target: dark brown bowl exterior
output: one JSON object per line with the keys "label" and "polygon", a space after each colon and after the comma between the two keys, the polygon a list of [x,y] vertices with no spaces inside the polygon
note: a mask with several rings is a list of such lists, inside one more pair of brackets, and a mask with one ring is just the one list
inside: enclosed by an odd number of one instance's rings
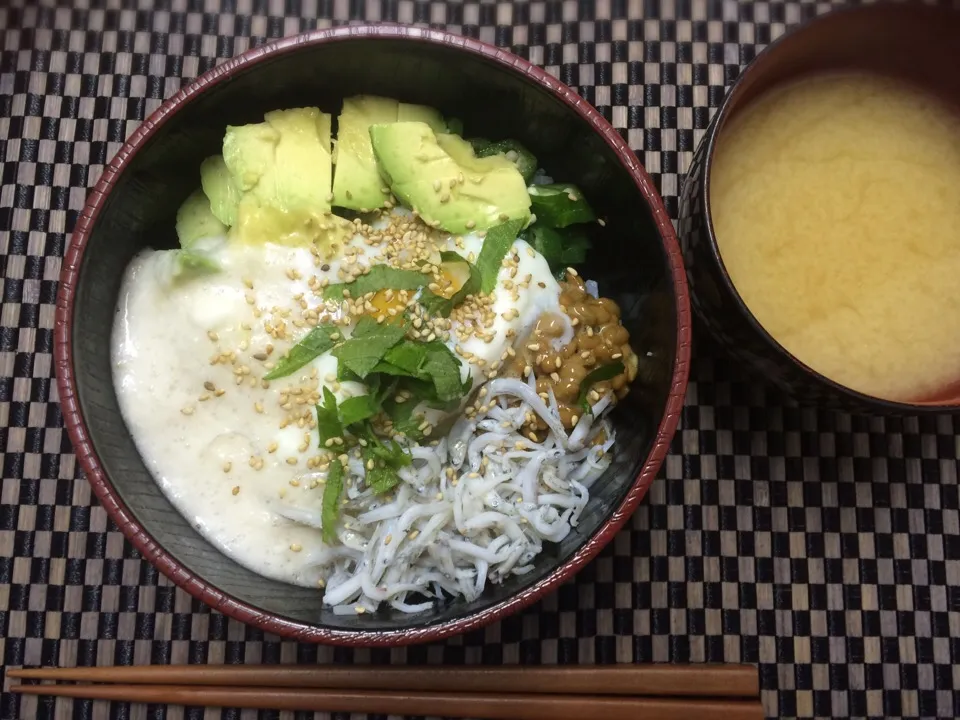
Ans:
{"label": "dark brown bowl exterior", "polygon": [[[88,480],[111,518],[145,557],[182,588],[219,611],[268,631],[302,640],[348,645],[387,646],[428,641],[471,630],[525,607],[571,577],[609,542],[635,509],[657,474],[677,425],[687,381],[690,349],[691,318],[682,258],[670,219],[649,177],[616,131],[586,102],[547,73],[508,53],[473,40],[424,29],[382,25],[314,32],[253,50],[216,68],[172,97],[133,134],[95,186],[77,225],[63,266],[56,316],[55,354],[58,387],[66,425]],[[579,182],[607,227],[593,227],[595,246],[584,269],[619,305],[643,364],[632,394],[617,410],[618,445],[613,466],[594,487],[595,495],[577,530],[562,543],[544,550],[533,573],[490,588],[476,602],[451,601],[426,614],[408,615],[391,611],[343,618],[322,607],[320,592],[264,579],[219,553],[171,505],[147,472],[120,414],[112,382],[109,352],[111,331],[123,269],[141,248],[175,246],[174,217],[178,205],[198,184],[200,159],[219,151],[225,126],[260,120],[266,110],[315,104],[335,112],[342,97],[359,93],[380,94],[437,107],[446,115],[462,118],[470,134],[517,139],[527,144],[555,177]]]}
{"label": "dark brown bowl exterior", "polygon": [[729,119],[767,89],[812,73],[858,69],[899,77],[928,88],[960,108],[960,12],[913,2],[896,2],[845,8],[815,19],[791,31],[758,55],[734,83],[695,153],[682,192],[680,210],[680,236],[688,272],[692,304],[699,318],[721,345],[800,402],[836,409],[874,414],[907,414],[960,412],[960,386],[952,387],[928,402],[902,403],[873,398],[836,384],[799,361],[767,333],[751,313],[736,290],[720,256],[711,218],[709,191],[711,165],[719,137]]}

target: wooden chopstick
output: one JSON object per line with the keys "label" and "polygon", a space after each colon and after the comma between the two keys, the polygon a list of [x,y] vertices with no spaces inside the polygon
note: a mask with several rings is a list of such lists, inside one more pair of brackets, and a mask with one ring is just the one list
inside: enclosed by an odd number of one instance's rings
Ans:
{"label": "wooden chopstick", "polygon": [[308,689],[204,686],[127,685],[17,685],[10,688],[12,692],[134,702],[261,709],[443,716],[461,718],[484,718],[488,720],[582,720],[586,718],[602,718],[606,720],[685,720],[763,720],[764,714],[759,701],[616,697],[591,695],[502,694],[344,691]]}
{"label": "wooden chopstick", "polygon": [[687,665],[646,664],[634,665],[575,667],[544,666],[536,667],[413,667],[268,665],[264,666],[217,665],[12,669],[7,671],[7,677],[22,679],[162,685],[209,685],[251,687],[418,692],[517,693],[529,694],[610,695],[749,698],[759,696],[758,670],[750,665]]}

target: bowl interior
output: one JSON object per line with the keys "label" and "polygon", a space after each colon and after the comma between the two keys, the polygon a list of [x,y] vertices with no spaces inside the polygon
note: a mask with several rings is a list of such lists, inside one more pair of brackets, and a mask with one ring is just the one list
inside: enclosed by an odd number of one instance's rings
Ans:
{"label": "bowl interior", "polygon": [[[239,600],[295,624],[352,632],[393,631],[443,623],[475,613],[502,602],[556,570],[606,522],[638,477],[665,411],[676,357],[677,303],[668,259],[647,202],[615,152],[589,122],[540,84],[485,57],[447,45],[400,38],[346,38],[304,44],[249,65],[181,105],[131,157],[117,179],[91,229],[81,264],[72,317],[72,352],[77,394],[94,450],[117,495],[147,533],[190,573]],[[260,121],[265,110],[314,104],[336,115],[342,97],[361,93],[378,94],[435,106],[446,115],[463,118],[467,135],[518,139],[529,146],[552,177],[578,182],[607,226],[593,228],[595,248],[583,273],[599,281],[602,293],[619,302],[635,348],[643,360],[639,380],[616,416],[618,440],[614,465],[594,487],[593,498],[577,530],[562,543],[545,549],[532,573],[492,587],[476,602],[452,601],[433,611],[412,616],[392,611],[358,617],[337,616],[322,607],[319,592],[270,580],[252,573],[218,552],[171,506],[149,474],[121,417],[111,378],[110,338],[122,273],[134,254],[146,247],[175,247],[174,216],[179,203],[199,184],[198,166],[204,157],[219,152],[226,125]]]}
{"label": "bowl interior", "polygon": [[803,365],[762,328],[738,293],[724,265],[713,228],[710,199],[710,168],[725,126],[753,101],[771,89],[812,74],[850,70],[866,71],[900,79],[931,92],[960,112],[960,52],[960,13],[947,7],[928,6],[919,2],[882,3],[848,8],[815,19],[791,32],[758,56],[744,72],[732,89],[718,115],[708,150],[705,209],[711,246],[725,281],[740,305],[740,309],[776,351],[838,391],[855,396],[878,408],[905,410],[960,408],[960,378],[931,397],[910,403],[902,403],[872,398],[839,385]]}

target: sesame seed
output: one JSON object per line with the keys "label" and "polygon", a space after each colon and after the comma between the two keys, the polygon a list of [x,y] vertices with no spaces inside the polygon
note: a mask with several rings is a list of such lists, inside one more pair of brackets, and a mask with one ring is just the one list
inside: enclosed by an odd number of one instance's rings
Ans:
{"label": "sesame seed", "polygon": [[618,359],[622,358],[622,353],[616,353],[612,355],[611,354],[611,359],[617,360]]}
{"label": "sesame seed", "polygon": [[552,379],[554,383],[559,383],[560,381],[560,376],[555,372],[554,372],[550,374],[550,378]]}
{"label": "sesame seed", "polygon": [[296,457],[288,457],[285,462],[289,465],[296,465],[298,461]]}
{"label": "sesame seed", "polygon": [[222,468],[224,473],[229,473],[232,468],[232,463],[228,461],[223,464]]}
{"label": "sesame seed", "polygon": [[576,195],[574,193],[570,192],[567,196],[570,201],[575,203],[578,199]]}
{"label": "sesame seed", "polygon": [[419,536],[420,532],[419,530],[414,530],[408,534],[408,539],[413,540],[417,537]]}
{"label": "sesame seed", "polygon": [[240,486],[234,486],[231,491],[234,496],[238,495],[240,491]]}
{"label": "sesame seed", "polygon": [[277,442],[271,442],[267,449],[268,453],[273,453],[277,450],[278,446]]}
{"label": "sesame seed", "polygon": [[188,416],[193,414],[194,412],[194,407],[192,406],[186,406],[181,409],[181,413]]}
{"label": "sesame seed", "polygon": [[294,543],[290,545],[290,550],[294,552],[300,552],[302,549],[302,545],[298,544],[299,543]]}
{"label": "sesame seed", "polygon": [[597,222],[601,227],[605,227],[606,226],[606,222],[602,218],[598,218],[597,221]]}

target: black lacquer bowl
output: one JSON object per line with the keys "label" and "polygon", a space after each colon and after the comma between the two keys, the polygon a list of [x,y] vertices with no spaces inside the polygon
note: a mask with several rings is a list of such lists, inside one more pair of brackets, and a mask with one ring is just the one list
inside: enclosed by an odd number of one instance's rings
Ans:
{"label": "black lacquer bowl", "polygon": [[831,408],[871,414],[912,414],[960,412],[960,381],[921,403],[894,402],[868,396],[833,382],[799,361],[765,331],[744,303],[725,268],[712,225],[709,187],[712,162],[719,139],[728,121],[765,91],[809,74],[855,69],[901,78],[935,93],[960,109],[960,11],[916,2],[882,2],[841,9],[814,19],[790,31],[756,57],[731,88],[695,154],[686,178],[681,199],[680,235],[689,276],[691,297],[694,309],[712,335],[726,350],[800,402]]}
{"label": "black lacquer bowl", "polygon": [[[57,379],[65,421],[88,480],[110,516],[142,554],[181,587],[218,610],[263,629],[302,640],[359,645],[393,645],[431,640],[472,629],[526,606],[572,576],[606,544],[630,516],[656,476],[677,424],[689,370],[690,318],[685,274],[674,230],[652,182],[622,139],[588,103],[550,76],[513,55],[475,41],[428,30],[386,25],[323,31],[286,39],[226,62],[171,98],[135,132],[100,178],[78,222],[62,272],[56,322]],[[177,207],[198,182],[200,160],[219,151],[226,125],[260,121],[265,110],[314,104],[336,114],[342,97],[360,93],[378,94],[436,107],[446,115],[462,118],[469,133],[495,138],[513,137],[528,145],[552,175],[578,182],[607,225],[594,227],[595,245],[584,271],[621,305],[634,346],[644,362],[633,391],[617,412],[618,443],[614,465],[594,487],[594,495],[577,531],[539,556],[534,572],[492,587],[476,602],[451,601],[414,616],[391,611],[344,618],[322,607],[319,591],[291,586],[253,574],[217,551],[171,505],[150,476],[121,417],[111,378],[110,336],[123,269],[141,248],[175,246],[174,218]]]}

